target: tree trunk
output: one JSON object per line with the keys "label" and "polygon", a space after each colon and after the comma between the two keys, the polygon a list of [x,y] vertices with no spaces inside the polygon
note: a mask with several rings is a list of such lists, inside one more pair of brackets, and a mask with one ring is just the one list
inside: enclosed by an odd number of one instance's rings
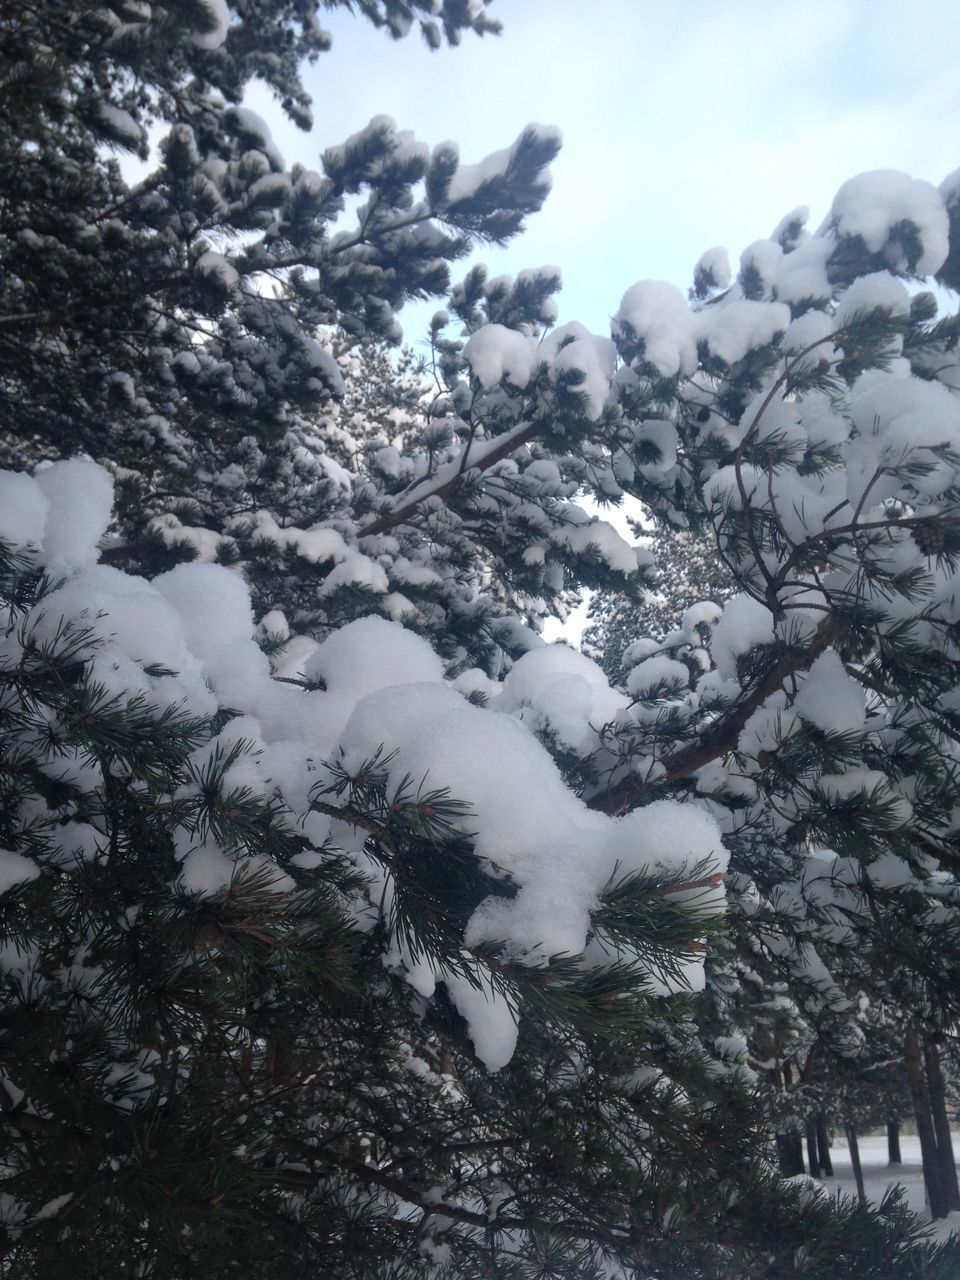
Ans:
{"label": "tree trunk", "polygon": [[822,1176],[832,1177],[834,1173],[830,1153],[829,1135],[827,1131],[826,1118],[823,1112],[819,1112],[816,1117],[816,1130],[818,1153],[818,1161]]}
{"label": "tree trunk", "polygon": [[944,1203],[947,1212],[960,1210],[960,1185],[958,1185],[957,1170],[953,1152],[951,1131],[947,1114],[944,1081],[939,1048],[929,1035],[924,1042],[924,1064],[932,1121],[937,1144]]}
{"label": "tree trunk", "polygon": [[788,1177],[805,1172],[801,1135],[797,1133],[776,1134],[776,1142],[778,1153],[781,1173],[784,1177]]}
{"label": "tree trunk", "polygon": [[888,1121],[886,1125],[888,1149],[888,1165],[900,1165],[902,1161],[899,1138],[900,1132],[900,1126],[898,1122],[892,1121]]}
{"label": "tree trunk", "polygon": [[929,1107],[929,1101],[922,1060],[919,1036],[915,1026],[910,1023],[905,1034],[905,1060],[921,1149],[924,1181],[928,1209],[932,1219],[937,1220],[946,1216],[945,1198],[942,1187],[942,1179],[938,1148]]}
{"label": "tree trunk", "polygon": [[855,1126],[851,1123],[845,1123],[845,1132],[849,1149],[857,1190],[858,1199],[861,1204],[866,1204],[866,1199],[861,1163],[860,1161],[858,1141]]}
{"label": "tree trunk", "polygon": [[814,1115],[809,1115],[806,1122],[806,1137],[807,1159],[810,1175],[817,1178],[822,1176],[818,1152],[816,1121]]}

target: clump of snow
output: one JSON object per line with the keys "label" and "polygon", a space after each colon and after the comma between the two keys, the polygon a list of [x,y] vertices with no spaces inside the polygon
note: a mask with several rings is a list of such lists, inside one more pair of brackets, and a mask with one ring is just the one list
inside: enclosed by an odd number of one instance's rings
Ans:
{"label": "clump of snow", "polygon": [[49,501],[41,488],[33,478],[23,473],[0,471],[0,537],[13,546],[24,547],[29,544],[38,548],[42,542],[49,508]]}
{"label": "clump of snow", "polygon": [[465,344],[464,354],[474,376],[485,391],[493,390],[505,378],[512,386],[522,389],[529,385],[538,363],[538,354],[536,345],[532,338],[499,324],[488,324],[476,331]]}
{"label": "clump of snow", "polygon": [[737,678],[737,659],[757,645],[773,643],[775,636],[772,614],[765,606],[749,596],[741,594],[733,597],[726,603],[711,636],[710,649],[716,667],[722,678]]}
{"label": "clump of snow", "polygon": [[106,101],[99,101],[96,106],[97,112],[101,120],[107,127],[114,138],[123,145],[132,149],[138,149],[145,138],[144,130],[128,112]]}
{"label": "clump of snow", "polygon": [[202,0],[202,4],[206,11],[210,24],[210,29],[205,32],[196,32],[191,37],[191,43],[208,50],[214,50],[220,47],[226,39],[229,30],[230,16],[226,0]]}
{"label": "clump of snow", "polygon": [[864,726],[866,715],[863,689],[846,671],[838,654],[832,649],[828,649],[815,660],[804,678],[802,687],[794,702],[794,710],[805,720],[826,732],[838,732],[860,731]]}
{"label": "clump of snow", "polygon": [[662,282],[646,280],[636,283],[625,292],[613,322],[613,336],[621,340],[634,338],[642,344],[642,358],[666,377],[691,374],[697,365],[698,316],[691,311],[683,294],[676,286]]}
{"label": "clump of snow", "polygon": [[566,547],[577,554],[591,549],[611,568],[622,573],[634,573],[642,562],[638,552],[643,550],[632,547],[611,524],[596,517],[585,522],[563,526],[552,531],[550,536],[555,545]]}
{"label": "clump of snow", "polygon": [[82,459],[72,459],[36,469],[35,481],[49,505],[43,543],[44,561],[55,571],[81,568],[95,563],[98,555],[97,547],[110,522],[113,502],[113,481],[108,472],[98,464]]}
{"label": "clump of snow", "polygon": [[[834,200],[828,222],[839,236],[860,236],[869,251],[876,253],[883,251],[891,270],[901,273],[911,271],[920,276],[930,275],[936,272],[946,259],[949,248],[949,223],[943,201],[935,186],[898,171],[878,170],[862,174],[843,183]],[[912,224],[919,235],[922,249],[918,262],[912,264],[908,261],[905,248],[896,237],[897,230],[904,223]]]}
{"label": "clump of snow", "polygon": [[649,637],[640,637],[631,642],[624,650],[621,659],[621,664],[624,669],[629,668],[641,661],[660,651],[662,647],[661,642]]}
{"label": "clump of snow", "polygon": [[451,1001],[464,1019],[477,1056],[491,1073],[498,1071],[512,1059],[517,1044],[519,1012],[516,1005],[502,992],[495,989],[488,979],[477,973],[475,986],[468,978],[448,973],[443,979]]}
{"label": "clump of snow", "polygon": [[514,665],[500,687],[500,696],[493,705],[499,710],[515,714],[533,729],[548,728],[569,749],[586,754],[595,744],[596,729],[612,721],[626,702],[621,695],[611,689],[601,668],[589,658],[565,644],[544,645],[523,655]]}
{"label": "clump of snow", "polygon": [[393,685],[441,681],[443,674],[443,662],[425,641],[396,623],[374,616],[360,619],[336,631],[323,641],[305,666],[304,674],[308,680],[321,680],[329,688],[358,700],[373,692]]}
{"label": "clump of snow", "polygon": [[548,364],[551,381],[571,384],[583,397],[586,416],[594,421],[598,419],[608,398],[616,364],[616,346],[611,340],[594,335],[577,322],[571,322],[556,329],[545,338],[539,349],[539,360]]}
{"label": "clump of snow", "polygon": [[686,689],[689,683],[689,670],[684,664],[664,655],[658,655],[647,658],[635,665],[630,672],[627,681],[627,689],[631,696],[639,698],[647,697],[660,686],[665,686],[667,693],[678,693]]}
{"label": "clump of snow", "polygon": [[196,270],[202,274],[214,277],[228,290],[234,289],[239,281],[239,274],[230,262],[221,254],[215,251],[209,250],[201,254],[197,259],[195,264]]}
{"label": "clump of snow", "polygon": [[[447,193],[447,203],[453,205],[472,199],[482,186],[503,177],[513,164],[525,135],[532,134],[540,141],[559,143],[561,138],[560,131],[554,127],[530,123],[512,146],[490,154],[481,161],[473,164],[460,164],[452,176]],[[541,176],[541,181],[546,181],[545,172]]]}
{"label": "clump of snow", "polygon": [[183,622],[187,645],[196,656],[205,659],[227,644],[250,638],[253,632],[253,616],[248,587],[236,574],[217,564],[185,563],[154,579],[153,584],[157,591],[176,608]]}
{"label": "clump of snow", "polygon": [[791,315],[789,307],[784,302],[767,302],[742,299],[724,300],[722,304],[699,313],[698,335],[705,341],[711,354],[730,365],[741,360],[752,350],[772,343],[777,334],[785,332],[790,323]]}
{"label": "clump of snow", "polygon": [[837,308],[835,322],[838,327],[846,325],[859,313],[868,313],[879,310],[891,316],[907,316],[910,310],[910,297],[903,283],[888,272],[878,272],[857,278],[844,293]]}
{"label": "clump of snow", "polygon": [[741,268],[740,277],[742,281],[749,277],[758,282],[763,298],[769,298],[773,291],[783,258],[783,247],[774,239],[761,239],[748,246],[741,254]]}
{"label": "clump of snow", "polygon": [[724,289],[729,286],[732,276],[728,252],[724,247],[714,246],[703,253],[696,263],[694,270],[694,277],[695,285],[700,284],[706,288]]}
{"label": "clump of snow", "polygon": [[40,873],[40,867],[30,859],[12,851],[0,849],[0,897],[18,885],[38,877]]}
{"label": "clump of snow", "polygon": [[696,644],[700,642],[700,636],[699,629],[703,626],[713,626],[722,615],[722,607],[712,601],[704,600],[696,603],[687,608],[684,612],[681,619],[681,628],[684,634],[691,643]]}

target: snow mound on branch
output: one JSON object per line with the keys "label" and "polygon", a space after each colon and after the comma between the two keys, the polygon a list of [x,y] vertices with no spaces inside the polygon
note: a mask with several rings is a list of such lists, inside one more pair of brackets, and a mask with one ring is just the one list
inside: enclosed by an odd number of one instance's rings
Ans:
{"label": "snow mound on branch", "polygon": [[191,42],[201,48],[208,50],[214,50],[220,47],[226,39],[230,22],[230,15],[226,0],[202,0],[202,5],[206,9],[208,19],[211,25],[209,30],[205,32],[198,32],[191,36]]}
{"label": "snow mound on branch", "polygon": [[154,579],[154,586],[177,610],[183,622],[186,641],[193,654],[202,659],[209,657],[219,649],[234,642],[251,638],[254,626],[253,613],[246,584],[234,573],[224,573],[221,566],[187,562]]}
{"label": "snow mound on branch", "polygon": [[757,645],[773,643],[775,637],[772,614],[765,606],[752,598],[742,594],[734,597],[727,602],[711,636],[710,647],[716,668],[722,678],[734,680],[737,676],[737,659]]}
{"label": "snow mound on branch", "polygon": [[632,696],[641,698],[649,694],[659,686],[665,686],[668,692],[678,693],[686,690],[689,683],[689,670],[684,664],[661,654],[649,657],[635,665],[630,672],[627,681],[627,689]]}
{"label": "snow mound on branch", "polygon": [[857,278],[845,292],[838,305],[834,320],[834,327],[841,327],[847,324],[859,313],[867,313],[878,310],[892,316],[907,316],[910,309],[910,297],[903,283],[889,272],[878,272]]}
{"label": "snow mound on branch", "polygon": [[674,285],[650,280],[636,283],[624,294],[613,322],[614,338],[626,339],[634,336],[643,344],[643,359],[654,366],[663,376],[688,375],[697,367],[698,317],[690,308],[681,290]]}
{"label": "snow mound on branch", "polygon": [[0,896],[15,886],[36,878],[40,873],[40,867],[34,862],[18,853],[7,850],[0,849]]}
{"label": "snow mound on branch", "polygon": [[79,568],[96,563],[97,545],[112,519],[113,481],[106,470],[93,462],[81,459],[71,459],[38,469],[34,479],[49,504],[43,547],[45,563],[54,570]]}
{"label": "snow mound on branch", "polygon": [[529,385],[537,364],[537,346],[532,338],[499,324],[490,324],[482,327],[471,336],[464,347],[464,354],[473,374],[484,390],[489,391],[497,387],[505,377],[511,385],[521,389]]}
{"label": "snow mound on branch", "polygon": [[[898,272],[910,271],[919,276],[932,275],[941,267],[949,252],[949,221],[941,194],[930,184],[898,171],[878,170],[861,174],[844,183],[835,197],[827,223],[839,236],[859,236],[871,253],[884,252],[891,269]],[[921,252],[916,263],[910,263],[901,237],[904,224],[912,224],[920,238]]]}
{"label": "snow mound on branch", "polygon": [[[97,639],[82,676],[121,700],[134,697],[206,718],[227,707],[235,714],[192,754],[193,778],[177,795],[188,800],[217,760],[230,760],[221,784],[267,800],[280,796],[317,851],[332,837],[373,885],[367,904],[352,908],[359,928],[374,928],[393,900],[392,874],[366,851],[367,832],[311,808],[317,782],[326,781],[324,759],[355,772],[379,754],[390,788],[444,789],[470,807],[457,822],[492,877],[505,885],[478,905],[463,931],[465,948],[501,947],[514,962],[540,967],[557,955],[586,955],[585,964],[609,965],[623,958],[593,946],[592,915],[615,868],[677,879],[707,858],[720,870],[726,859],[716,824],[703,810],[666,801],[651,807],[651,821],[615,819],[591,809],[571,790],[535,732],[548,729],[567,750],[586,753],[596,748],[598,729],[616,718],[626,703],[591,660],[564,646],[538,646],[516,663],[486,709],[477,708],[444,678],[444,663],[424,639],[381,617],[360,618],[333,633],[309,654],[303,672],[323,688],[306,690],[272,679],[266,656],[257,644],[248,586],[237,573],[219,564],[184,564],[150,582],[89,561],[109,517],[110,476],[93,464],[77,462],[51,466],[36,481],[0,473],[0,493],[12,495],[3,512],[9,533],[42,537],[61,566],[71,554],[75,569],[27,615],[26,624],[40,642],[54,642],[70,627],[86,629]],[[479,987],[405,952],[398,936],[388,943],[389,960],[426,999],[441,979],[468,1026],[478,1056],[492,1072],[509,1062],[516,1042],[517,1009],[477,956]],[[238,874],[257,874],[272,893],[292,892],[296,884],[282,868],[221,844],[185,819],[173,834],[180,887],[200,896],[222,893]],[[97,855],[96,832],[64,829],[63,867]],[[103,786],[99,769],[61,752],[55,764],[85,790]],[[0,860],[0,877],[28,878],[32,864],[11,854]],[[694,956],[682,982],[690,987],[702,984],[700,957]],[[323,855],[307,851],[296,865],[307,868]]]}
{"label": "snow mound on branch", "polygon": [[601,668],[588,657],[565,645],[555,644],[528,651],[516,662],[503,683],[499,698],[493,704],[498,710],[513,714],[535,731],[545,729],[554,733],[561,744],[574,751],[585,755],[596,742],[596,729],[614,720],[628,700],[611,688]]}
{"label": "snow mound on branch", "polygon": [[700,310],[692,310],[680,289],[664,282],[642,281],[632,286],[624,295],[612,326],[614,339],[622,343],[638,342],[642,361],[651,365],[664,377],[690,376],[699,365],[701,346],[711,355],[731,365],[742,360],[754,349],[769,345],[790,323],[790,309],[782,302],[757,301],[731,295]]}
{"label": "snow mound on branch", "polygon": [[98,554],[98,544],[110,523],[113,498],[113,481],[106,469],[81,458],[39,466],[34,477],[6,471],[0,472],[0,538],[19,546],[31,545],[39,551],[41,562],[55,574],[95,564]]}
{"label": "snow mound on branch", "polygon": [[802,687],[794,702],[794,709],[801,717],[825,732],[840,732],[859,731],[864,727],[866,716],[864,692],[860,685],[847,673],[839,656],[834,650],[828,649],[814,661],[804,679]]}
{"label": "snow mound on branch", "polygon": [[392,685],[441,681],[443,674],[443,662],[426,642],[396,623],[377,617],[365,617],[335,632],[322,643],[307,663],[303,674],[309,679],[319,679],[330,688],[357,699]]}
{"label": "snow mound on branch", "polygon": [[0,475],[0,538],[12,545],[21,546],[39,546],[42,542],[49,507],[49,503],[42,491],[33,479],[26,474],[3,471]]}

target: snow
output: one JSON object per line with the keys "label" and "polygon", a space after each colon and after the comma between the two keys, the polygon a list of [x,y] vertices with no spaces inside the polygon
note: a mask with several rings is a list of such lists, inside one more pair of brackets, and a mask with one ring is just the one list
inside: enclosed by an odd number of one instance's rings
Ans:
{"label": "snow", "polygon": [[153,580],[153,586],[178,612],[182,621],[186,642],[193,654],[202,659],[210,657],[219,649],[236,641],[249,639],[253,633],[253,615],[247,586],[237,575],[217,565],[186,562]]}
{"label": "snow", "polygon": [[781,302],[765,302],[740,299],[735,299],[699,314],[698,336],[705,340],[711,354],[730,365],[741,360],[752,350],[772,343],[776,335],[786,331],[791,319],[790,308]]}
{"label": "snow", "polygon": [[722,678],[737,678],[737,659],[756,645],[773,643],[774,637],[773,619],[769,610],[751,597],[742,594],[733,597],[725,605],[722,613],[714,628],[710,642],[710,650],[717,669]]}
{"label": "snow", "polygon": [[741,254],[741,278],[747,274],[757,273],[762,283],[763,297],[770,298],[783,260],[783,248],[775,239],[761,239],[748,246]]}
{"label": "snow", "polygon": [[230,16],[227,0],[201,0],[202,5],[206,10],[212,25],[212,29],[206,32],[197,32],[191,36],[191,43],[208,50],[218,49],[225,41],[228,33],[230,22]]}
{"label": "snow", "polygon": [[616,346],[611,340],[592,334],[578,323],[572,322],[556,328],[544,339],[539,349],[539,360],[548,363],[551,381],[571,385],[583,396],[585,414],[590,420],[597,421],[608,398],[616,364]]}
{"label": "snow", "polygon": [[108,127],[112,135],[125,145],[133,149],[138,148],[144,140],[144,131],[132,116],[126,111],[114,105],[100,100],[97,104],[97,111],[100,117]]}
{"label": "snow", "polygon": [[482,327],[469,338],[464,348],[464,353],[473,374],[485,391],[490,391],[499,385],[504,378],[513,386],[522,389],[528,385],[538,364],[537,344],[529,337],[499,324],[489,324]]}
{"label": "snow", "polygon": [[49,508],[49,502],[42,490],[33,478],[23,473],[0,471],[0,537],[14,547],[23,547],[28,544],[39,547],[42,542]]}
{"label": "snow", "polygon": [[920,237],[923,251],[911,271],[922,277],[935,273],[946,259],[949,248],[949,229],[947,213],[939,193],[931,184],[898,171],[878,170],[862,174],[842,184],[833,202],[828,224],[839,236],[860,236],[870,252],[877,253],[883,251],[890,269],[901,274],[911,270],[903,246],[894,238],[898,226],[904,222],[913,224]]}
{"label": "snow", "polygon": [[697,365],[698,316],[690,310],[681,289],[667,283],[647,280],[636,283],[625,292],[613,322],[614,337],[627,337],[629,330],[642,343],[642,358],[666,377],[692,373]]}
{"label": "snow", "polygon": [[910,310],[910,297],[903,283],[888,272],[878,272],[857,278],[845,292],[838,305],[835,317],[836,327],[847,325],[858,313],[869,313],[878,309],[890,316],[907,316]]}
{"label": "snow", "polygon": [[654,366],[663,377],[690,376],[699,364],[699,343],[705,343],[711,355],[730,365],[742,360],[752,349],[770,344],[777,334],[786,330],[791,320],[789,308],[782,302],[762,302],[731,296],[697,311],[691,310],[682,292],[675,286],[661,282],[643,281],[633,286],[625,293],[613,322],[613,336],[621,340],[634,337],[641,343],[641,360]]}
{"label": "snow", "polygon": [[502,684],[498,686],[499,697],[493,705],[499,710],[515,714],[535,730],[543,728],[551,730],[564,745],[574,751],[585,754],[594,746],[595,728],[613,721],[627,700],[610,688],[600,667],[589,658],[566,645],[557,644],[539,647],[525,654],[515,663]]}
{"label": "snow", "polygon": [[495,990],[489,980],[475,973],[476,986],[465,977],[449,974],[443,979],[453,1005],[464,1018],[477,1055],[492,1074],[507,1065],[513,1056],[518,1038],[518,1008],[503,993]]}
{"label": "snow", "polygon": [[[857,1140],[866,1196],[871,1204],[878,1205],[889,1187],[898,1185],[904,1189],[907,1206],[922,1216],[927,1216],[919,1137],[901,1133],[899,1140],[902,1164],[889,1165],[886,1136],[862,1136]],[[856,1185],[848,1146],[838,1137],[830,1152],[835,1177],[822,1179],[819,1183],[829,1194],[838,1189],[850,1197],[856,1197]],[[954,1213],[932,1224],[933,1239],[944,1240],[960,1229],[960,1213]],[[960,1160],[960,1136],[953,1134],[954,1160]]]}
{"label": "snow", "polygon": [[827,263],[836,246],[827,237],[817,237],[805,241],[791,252],[785,255],[777,275],[776,292],[779,300],[788,303],[800,303],[806,301],[822,303],[832,298],[833,290],[827,272]]}
{"label": "snow", "polygon": [[[453,205],[472,199],[483,185],[496,181],[504,176],[514,161],[520,142],[519,138],[512,146],[492,153],[479,162],[472,164],[460,164],[453,174],[448,190],[447,205]],[[536,124],[529,124],[523,133],[533,132],[539,140],[560,142],[560,132],[555,127]]]}
{"label": "snow", "polygon": [[110,522],[113,502],[113,481],[106,469],[92,462],[80,458],[36,468],[35,481],[48,505],[43,544],[44,561],[54,572],[81,568],[95,563],[98,555],[97,547]]}
{"label": "snow", "polygon": [[239,274],[223,255],[211,250],[207,250],[196,259],[195,268],[202,274],[214,277],[228,290],[232,290],[239,282]]}
{"label": "snow", "polygon": [[227,118],[232,119],[242,132],[255,141],[257,147],[267,158],[276,169],[280,170],[284,168],[283,157],[274,143],[270,129],[262,117],[248,107],[232,106],[228,109]]}
{"label": "snow", "polygon": [[40,867],[30,859],[12,851],[0,849],[0,896],[7,893],[10,889],[40,876]]}
{"label": "snow", "polygon": [[863,730],[866,716],[864,690],[846,671],[841,660],[834,650],[828,649],[815,660],[804,678],[801,689],[794,702],[794,709],[801,717],[825,732],[846,732]]}
{"label": "snow", "polygon": [[711,287],[722,290],[729,286],[732,276],[728,252],[724,247],[716,246],[705,251],[696,263],[694,270],[694,280],[702,277],[709,282]]}
{"label": "snow", "polygon": [[[641,698],[650,695],[652,690],[661,685],[666,686],[667,695],[685,691],[689,683],[689,670],[684,664],[663,655],[649,657],[632,667],[627,680],[627,689],[631,696]],[[661,689],[659,696],[665,696]]]}
{"label": "snow", "polygon": [[443,678],[443,663],[426,641],[398,624],[376,617],[360,619],[330,635],[317,649],[304,668],[306,679],[323,681],[327,686],[358,701],[369,694],[393,685],[438,682]]}
{"label": "snow", "polygon": [[561,527],[551,532],[551,541],[578,554],[591,549],[612,569],[628,574],[636,571],[640,562],[637,549],[631,546],[609,522],[594,518],[586,522]]}

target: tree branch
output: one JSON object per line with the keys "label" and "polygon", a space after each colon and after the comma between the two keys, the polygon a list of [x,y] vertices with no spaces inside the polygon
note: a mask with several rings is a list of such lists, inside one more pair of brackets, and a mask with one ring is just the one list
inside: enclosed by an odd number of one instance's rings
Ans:
{"label": "tree branch", "polygon": [[493,448],[472,464],[468,472],[458,470],[451,476],[431,489],[408,501],[393,511],[373,521],[359,530],[358,537],[371,536],[384,533],[408,521],[429,498],[435,497],[446,498],[463,485],[465,475],[473,471],[485,471],[536,437],[540,429],[540,422],[533,422],[520,431],[510,435],[499,445]]}
{"label": "tree branch", "polygon": [[637,807],[664,788],[735,749],[741,732],[750,716],[795,672],[807,670],[818,656],[831,644],[835,630],[834,618],[830,615],[820,623],[809,647],[802,652],[784,655],[746,696],[735,702],[728,712],[700,736],[661,761],[664,772],[651,781],[629,776],[588,800],[590,807],[611,814],[623,813]]}

